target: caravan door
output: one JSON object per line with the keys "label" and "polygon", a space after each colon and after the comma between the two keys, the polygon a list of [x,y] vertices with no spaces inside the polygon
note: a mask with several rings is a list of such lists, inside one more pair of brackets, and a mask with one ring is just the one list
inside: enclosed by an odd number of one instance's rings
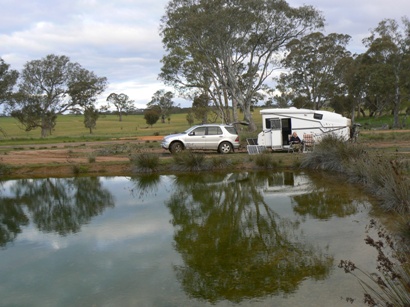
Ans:
{"label": "caravan door", "polygon": [[272,150],[278,149],[282,149],[282,123],[280,118],[271,118],[270,121],[271,134],[271,138]]}

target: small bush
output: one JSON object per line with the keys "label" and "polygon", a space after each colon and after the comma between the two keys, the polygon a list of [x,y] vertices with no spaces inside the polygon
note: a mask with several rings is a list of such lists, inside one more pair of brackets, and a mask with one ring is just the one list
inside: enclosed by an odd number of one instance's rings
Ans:
{"label": "small bush", "polygon": [[0,175],[7,175],[11,173],[11,169],[10,166],[6,165],[8,164],[0,163]]}
{"label": "small bush", "polygon": [[77,175],[82,173],[86,173],[88,172],[88,168],[86,166],[82,165],[73,165],[72,168],[74,174]]}
{"label": "small bush", "polygon": [[159,165],[159,157],[158,155],[146,152],[142,152],[130,156],[130,162],[136,166],[136,170],[142,172],[151,172],[156,171]]}
{"label": "small bush", "polygon": [[273,154],[267,151],[266,151],[262,153],[254,156],[254,162],[258,167],[266,169],[271,169],[279,166],[278,165],[277,161],[275,161],[274,156]]}
{"label": "small bush", "polygon": [[232,166],[232,161],[225,156],[214,156],[210,159],[209,163],[210,165],[210,169],[219,169],[217,170],[225,169],[231,166]]}
{"label": "small bush", "polygon": [[177,169],[187,171],[199,171],[209,169],[209,167],[206,162],[205,155],[201,154],[198,154],[188,150],[186,150],[172,156],[175,163]]}
{"label": "small bush", "polygon": [[320,143],[316,145],[314,151],[305,156],[301,164],[301,168],[319,169],[340,172],[344,172],[348,170],[352,159],[362,156],[364,149],[360,144],[353,144],[345,141],[339,137],[332,135],[328,135],[323,137]]}
{"label": "small bush", "polygon": [[409,177],[405,175],[406,169],[406,164],[396,160],[389,160],[374,152],[368,152],[360,145],[342,141],[334,137],[325,137],[320,144],[316,146],[314,151],[305,157],[301,164],[301,168],[308,168],[339,172],[346,175],[349,182],[363,184],[370,192],[381,200],[381,207],[388,211],[392,210],[401,214],[410,212],[410,190],[407,188],[410,186]]}
{"label": "small bush", "polygon": [[94,153],[90,153],[88,156],[88,162],[91,163],[95,163],[96,161],[96,155]]}

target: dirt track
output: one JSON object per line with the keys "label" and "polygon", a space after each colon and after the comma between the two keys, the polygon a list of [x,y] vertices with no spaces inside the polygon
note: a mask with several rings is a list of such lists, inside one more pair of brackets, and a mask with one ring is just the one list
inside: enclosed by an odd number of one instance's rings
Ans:
{"label": "dirt track", "polygon": [[[160,141],[164,136],[148,136],[135,139],[130,139],[96,142],[64,143],[41,145],[0,146],[0,163],[7,165],[13,168],[13,177],[20,177],[69,176],[73,174],[75,168],[83,166],[84,168],[83,172],[101,174],[106,173],[110,175],[123,175],[132,174],[133,172],[129,163],[129,156],[126,154],[110,153],[102,155],[95,155],[95,163],[90,163],[89,159],[93,152],[106,148],[127,144],[135,145],[152,142],[151,146],[148,150],[154,153],[160,153],[165,158],[171,158],[170,153],[160,147]],[[395,150],[404,153],[410,153],[410,141],[388,140],[386,141],[380,141],[368,142],[368,146],[376,148],[398,148]],[[245,146],[241,152],[246,152]]]}

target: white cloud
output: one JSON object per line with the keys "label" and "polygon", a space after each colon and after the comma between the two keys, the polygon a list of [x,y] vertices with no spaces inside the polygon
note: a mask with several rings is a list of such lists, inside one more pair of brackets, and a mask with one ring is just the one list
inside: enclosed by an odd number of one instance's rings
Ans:
{"label": "white cloud", "polygon": [[[0,56],[14,69],[20,70],[27,61],[39,59],[49,54],[67,55],[73,61],[94,72],[99,76],[107,77],[110,85],[106,92],[101,97],[102,101],[112,92],[124,92],[137,102],[139,108],[144,107],[155,91],[165,87],[157,78],[160,71],[163,50],[159,31],[160,19],[165,12],[166,0],[158,0],[154,2],[147,0],[82,0],[65,1],[43,0],[2,0],[0,14]],[[376,27],[382,19],[391,18],[398,20],[405,14],[408,6],[408,0],[394,0],[387,2],[383,0],[340,1],[316,0],[288,0],[292,6],[298,6],[305,3],[313,6],[323,12],[327,23],[326,27],[327,33],[334,32],[352,35],[350,49],[354,52],[363,52],[364,48],[360,40],[369,35],[369,29]]]}

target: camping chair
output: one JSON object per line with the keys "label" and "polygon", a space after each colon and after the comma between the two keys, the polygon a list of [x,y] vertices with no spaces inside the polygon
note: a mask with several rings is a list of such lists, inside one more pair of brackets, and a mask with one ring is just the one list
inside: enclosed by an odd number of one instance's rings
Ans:
{"label": "camping chair", "polygon": [[306,152],[313,151],[315,144],[315,142],[313,134],[306,134],[306,132],[303,136],[303,152]]}
{"label": "camping chair", "polygon": [[293,142],[290,141],[291,136],[292,137],[291,133],[289,136],[288,134],[288,144],[289,142],[288,153],[292,152],[293,154],[294,152]]}

